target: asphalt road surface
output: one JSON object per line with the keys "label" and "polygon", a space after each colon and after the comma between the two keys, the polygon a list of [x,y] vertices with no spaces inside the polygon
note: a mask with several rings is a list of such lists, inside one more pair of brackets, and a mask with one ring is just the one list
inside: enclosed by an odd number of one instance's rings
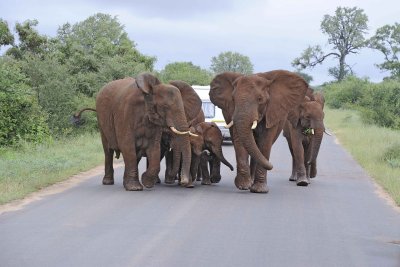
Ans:
{"label": "asphalt road surface", "polygon": [[[291,163],[286,141],[281,137],[274,146],[271,158],[274,168],[269,174],[268,183],[270,190],[269,194],[256,194],[236,189],[233,182],[235,173],[223,166],[222,182],[211,186],[198,185],[191,190],[177,186],[157,185],[152,189],[141,192],[126,192],[122,185],[122,168],[118,168],[116,175],[116,185],[104,187],[101,183],[102,175],[94,176],[63,192],[34,201],[20,210],[5,212],[0,215],[0,266],[155,266],[338,266],[373,267],[400,266],[400,213],[377,194],[374,183],[341,146],[335,143],[333,137],[325,136],[320,150],[318,175],[309,187],[298,187],[288,180],[290,173]],[[227,158],[235,164],[232,145],[222,147]]]}

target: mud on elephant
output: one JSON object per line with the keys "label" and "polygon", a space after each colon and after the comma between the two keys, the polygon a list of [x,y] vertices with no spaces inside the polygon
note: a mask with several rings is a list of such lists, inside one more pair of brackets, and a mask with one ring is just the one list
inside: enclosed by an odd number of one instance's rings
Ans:
{"label": "mud on elephant", "polygon": [[[237,164],[237,174],[235,180],[235,185],[242,190],[250,189],[251,192],[260,193],[268,192],[266,171],[272,169],[272,165],[269,161],[271,147],[281,132],[288,113],[302,102],[306,93],[308,85],[302,77],[292,72],[279,70],[251,75],[243,75],[236,73],[228,72],[217,75],[211,82],[210,99],[213,103],[222,109],[225,120],[230,129],[235,151]],[[252,158],[249,165],[249,154]]]}
{"label": "mud on elephant", "polygon": [[310,182],[310,178],[314,178],[317,174],[317,157],[325,129],[324,122],[323,123],[324,115],[323,109],[324,105],[324,99],[322,93],[311,93],[313,92],[307,94],[302,103],[297,108],[290,112],[283,128],[283,134],[287,141],[292,157],[292,173],[289,179],[291,181],[296,181],[297,186],[307,186]]}
{"label": "mud on elephant", "polygon": [[190,180],[191,149],[189,139],[189,127],[187,123],[183,102],[184,97],[176,86],[161,83],[156,77],[148,73],[139,74],[136,79],[127,78],[110,82],[103,87],[96,98],[96,111],[105,157],[105,173],[102,184],[109,185],[114,184],[113,154],[123,153],[125,166],[123,184],[126,190],[144,190],[139,180],[138,163],[143,156],[148,158],[148,166],[141,179],[144,186],[149,188],[154,186],[160,170],[160,146],[161,136],[163,131],[173,132],[176,137],[176,142],[179,143],[177,154],[182,158],[182,185],[187,185]]}

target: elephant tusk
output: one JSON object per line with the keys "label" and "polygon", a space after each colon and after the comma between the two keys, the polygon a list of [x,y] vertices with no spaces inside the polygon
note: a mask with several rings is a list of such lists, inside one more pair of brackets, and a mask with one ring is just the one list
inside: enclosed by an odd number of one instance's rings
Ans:
{"label": "elephant tusk", "polygon": [[324,129],[324,133],[328,135],[328,136],[332,136],[332,134],[325,130]]}
{"label": "elephant tusk", "polygon": [[187,134],[191,131],[182,132],[177,130],[175,127],[171,126],[170,128],[172,132],[176,133],[174,134],[183,135]]}
{"label": "elephant tusk", "polygon": [[228,129],[233,126],[233,119],[230,123],[224,126],[227,130]]}
{"label": "elephant tusk", "polygon": [[255,129],[257,126],[257,120],[254,120],[253,125],[252,123],[251,129]]}
{"label": "elephant tusk", "polygon": [[314,130],[315,129],[311,128],[311,134],[314,135]]}
{"label": "elephant tusk", "polygon": [[194,137],[198,137],[198,135],[193,133],[189,131],[189,135]]}

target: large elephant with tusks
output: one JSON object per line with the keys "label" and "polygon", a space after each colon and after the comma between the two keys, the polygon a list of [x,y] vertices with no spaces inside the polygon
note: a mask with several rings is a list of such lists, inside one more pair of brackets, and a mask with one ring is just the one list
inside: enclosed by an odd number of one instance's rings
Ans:
{"label": "large elephant with tusks", "polygon": [[[123,184],[126,190],[135,191],[143,190],[143,185],[148,188],[152,188],[157,180],[160,169],[160,139],[163,131],[171,131],[176,136],[176,142],[180,143],[179,150],[174,153],[175,157],[174,164],[178,164],[182,161],[182,173],[181,183],[184,187],[190,182],[191,148],[189,138],[190,133],[185,114],[183,102],[190,103],[194,109],[201,109],[201,103],[196,97],[192,103],[190,99],[183,100],[179,89],[169,84],[162,84],[154,75],[147,73],[142,73],[135,78],[126,78],[110,82],[103,87],[96,98],[96,107],[97,115],[105,157],[105,173],[102,184],[109,185],[114,184],[113,155],[122,153],[125,165]],[[142,174],[141,183],[139,177],[138,163],[142,157],[147,157],[148,163],[147,170]],[[179,170],[178,166],[173,170]]]}

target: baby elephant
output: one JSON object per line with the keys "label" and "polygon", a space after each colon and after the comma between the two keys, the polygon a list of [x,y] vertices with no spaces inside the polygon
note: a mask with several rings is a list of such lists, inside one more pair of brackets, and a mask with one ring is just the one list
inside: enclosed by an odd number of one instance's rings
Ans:
{"label": "baby elephant", "polygon": [[[192,152],[191,173],[192,181],[199,180],[202,175],[202,185],[209,185],[212,183],[217,183],[221,180],[220,167],[221,162],[223,163],[233,171],[233,167],[225,158],[222,151],[223,136],[220,130],[216,124],[212,122],[201,122],[192,128],[191,131],[199,136],[190,136],[190,141],[192,148]],[[211,176],[208,170],[208,165],[210,165]]]}

